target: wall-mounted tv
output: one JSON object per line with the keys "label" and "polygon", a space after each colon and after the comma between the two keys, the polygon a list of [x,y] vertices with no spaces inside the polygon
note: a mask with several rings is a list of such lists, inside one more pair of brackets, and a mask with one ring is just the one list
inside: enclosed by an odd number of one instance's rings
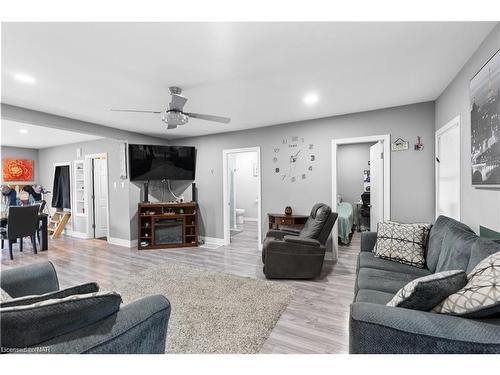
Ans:
{"label": "wall-mounted tv", "polygon": [[196,151],[194,147],[176,146],[141,145],[136,144],[129,144],[128,150],[129,160],[130,181],[137,181],[172,180],[195,180]]}

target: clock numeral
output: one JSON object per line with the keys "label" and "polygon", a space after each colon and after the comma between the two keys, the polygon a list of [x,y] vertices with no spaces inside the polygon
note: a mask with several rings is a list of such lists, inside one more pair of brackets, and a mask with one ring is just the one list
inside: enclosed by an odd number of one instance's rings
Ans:
{"label": "clock numeral", "polygon": [[279,173],[280,171],[280,169],[279,168],[275,168],[275,173]]}
{"label": "clock numeral", "polygon": [[287,144],[288,143],[287,139],[282,139],[282,144]]}
{"label": "clock numeral", "polygon": [[301,177],[303,180],[306,179],[306,174],[302,174]]}
{"label": "clock numeral", "polygon": [[273,159],[273,162],[277,162],[278,160],[277,156],[276,158],[275,156]]}
{"label": "clock numeral", "polygon": [[310,161],[315,161],[315,155],[310,155]]}
{"label": "clock numeral", "polygon": [[296,181],[296,177],[292,177],[291,180],[291,182],[295,182]]}
{"label": "clock numeral", "polygon": [[308,169],[310,171],[314,170],[313,169],[313,166],[309,166]]}
{"label": "clock numeral", "polygon": [[277,153],[280,151],[280,148],[274,148],[274,152]]}
{"label": "clock numeral", "polygon": [[314,147],[314,145],[313,144],[309,144],[309,148],[311,151]]}
{"label": "clock numeral", "polygon": [[297,142],[299,138],[298,136],[293,136],[292,138],[292,142]]}

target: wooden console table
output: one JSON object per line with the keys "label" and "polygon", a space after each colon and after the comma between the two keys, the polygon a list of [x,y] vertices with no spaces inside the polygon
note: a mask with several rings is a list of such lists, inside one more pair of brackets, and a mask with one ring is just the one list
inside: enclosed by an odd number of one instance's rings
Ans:
{"label": "wooden console table", "polygon": [[[198,231],[197,208],[197,203],[192,202],[188,203],[138,203],[138,250],[189,247],[198,246]],[[164,233],[170,229],[172,233]]]}
{"label": "wooden console table", "polygon": [[270,213],[268,215],[269,229],[280,229],[280,227],[290,227],[296,229],[300,229],[306,222],[309,216],[305,215],[296,215],[274,214]]}

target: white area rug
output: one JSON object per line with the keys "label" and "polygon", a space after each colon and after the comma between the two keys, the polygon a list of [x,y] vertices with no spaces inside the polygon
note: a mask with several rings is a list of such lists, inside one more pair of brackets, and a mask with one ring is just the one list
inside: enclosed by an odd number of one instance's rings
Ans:
{"label": "white area rug", "polygon": [[162,294],[169,299],[172,309],[167,335],[166,353],[258,353],[292,298],[293,289],[283,283],[241,277],[175,263],[165,263],[136,275],[124,283],[118,283],[114,289],[122,295],[125,304],[147,295]]}

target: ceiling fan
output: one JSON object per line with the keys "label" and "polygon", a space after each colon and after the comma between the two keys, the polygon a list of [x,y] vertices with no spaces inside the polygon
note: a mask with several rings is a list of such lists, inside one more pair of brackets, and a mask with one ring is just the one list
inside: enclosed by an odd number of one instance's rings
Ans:
{"label": "ceiling fan", "polygon": [[187,112],[183,112],[183,108],[188,99],[184,96],[181,95],[182,91],[179,87],[169,87],[170,94],[172,99],[168,107],[165,111],[149,111],[139,110],[117,109],[111,109],[111,111],[122,112],[148,113],[155,114],[162,114],[162,119],[167,125],[167,129],[174,129],[178,126],[186,124],[189,120],[189,118],[193,118],[222,123],[229,123],[231,119],[226,117]]}

